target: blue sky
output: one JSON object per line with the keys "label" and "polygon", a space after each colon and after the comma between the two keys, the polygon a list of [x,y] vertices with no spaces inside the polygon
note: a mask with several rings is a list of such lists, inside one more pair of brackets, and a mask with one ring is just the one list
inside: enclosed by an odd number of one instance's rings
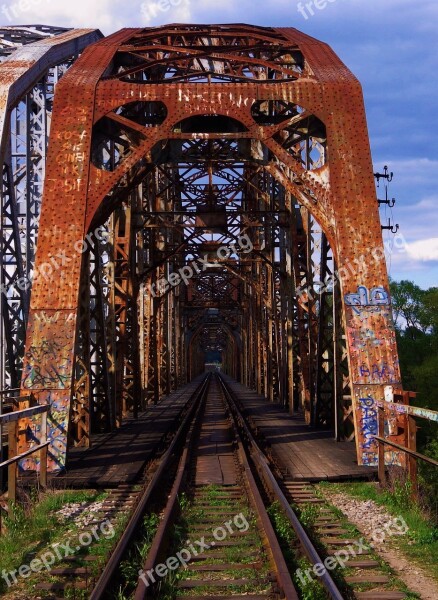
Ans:
{"label": "blue sky", "polygon": [[[292,26],[330,44],[340,57],[361,81],[364,92],[375,169],[381,170],[386,163],[395,174],[389,193],[398,199],[391,216],[400,225],[402,233],[408,242],[407,251],[393,253],[389,260],[390,274],[395,279],[412,279],[423,287],[438,286],[438,192],[435,180],[438,170],[437,134],[438,130],[437,90],[438,58],[438,0],[302,0],[300,13],[298,0],[165,0],[149,2],[138,0],[76,0],[70,3],[54,0],[31,0],[32,10],[22,11],[14,23],[42,23],[64,26],[100,28],[105,35],[126,26],[144,26],[178,22],[209,23],[243,22],[267,26]],[[12,0],[3,6],[19,6],[19,0]],[[3,23],[12,25],[3,13]],[[382,209],[382,218],[387,219]]]}

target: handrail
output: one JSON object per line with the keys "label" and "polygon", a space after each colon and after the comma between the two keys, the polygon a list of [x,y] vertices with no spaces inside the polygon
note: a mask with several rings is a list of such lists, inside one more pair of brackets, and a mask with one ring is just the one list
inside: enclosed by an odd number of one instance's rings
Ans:
{"label": "handrail", "polygon": [[0,469],[11,465],[34,453],[42,450],[50,445],[50,442],[46,442],[41,444],[26,451],[21,454],[11,458],[1,463],[0,464]]}
{"label": "handrail", "polygon": [[400,403],[389,402],[383,401],[375,401],[379,408],[394,408],[397,412],[401,414],[405,414],[413,416],[435,422],[438,422],[438,412],[428,409],[423,408]]}
{"label": "handrail", "polygon": [[[426,419],[431,422],[438,422],[438,412],[413,406],[403,403],[398,403],[383,401],[376,401],[378,416],[378,424],[377,435],[373,436],[378,445],[378,480],[383,487],[386,483],[385,456],[385,445],[402,452],[406,455],[408,477],[411,483],[413,500],[417,501],[419,492],[418,481],[417,460],[422,460],[434,466],[438,466],[438,462],[422,454],[417,452],[416,441],[416,436],[417,426],[414,417]],[[385,436],[385,417],[388,410],[392,410],[401,415],[405,415],[406,419],[406,440],[408,447],[389,440]],[[404,392],[402,396],[407,397],[411,396],[411,392]],[[391,412],[388,416],[391,418]]]}
{"label": "handrail", "polygon": [[2,398],[1,401],[3,405],[9,401],[13,401],[14,403],[21,402],[29,401],[31,398],[31,396],[9,396],[11,397]]}
{"label": "handrail", "polygon": [[[38,452],[40,453],[40,465],[39,474],[41,486],[46,488],[47,484],[47,477],[48,447],[51,443],[47,441],[47,422],[50,405],[46,404],[20,409],[0,415],[0,432],[4,424],[13,424],[8,429],[8,435],[9,439],[8,448],[9,459],[0,463],[0,470],[4,467],[8,467],[8,501],[11,506],[16,502],[17,496],[17,463],[23,459]],[[31,448],[21,454],[17,454],[18,449],[17,444],[19,421],[37,415],[41,415],[41,430],[40,439],[38,445]],[[22,400],[30,401],[34,398],[30,395]],[[16,401],[22,398],[12,398]]]}
{"label": "handrail", "polygon": [[426,456],[415,451],[409,449],[405,447],[394,442],[392,442],[384,438],[378,436],[374,436],[374,439],[381,444],[390,446],[402,451],[409,455],[422,460],[431,464],[438,467],[438,462]]}
{"label": "handrail", "polygon": [[0,425],[6,424],[11,422],[15,422],[22,419],[48,412],[50,407],[47,405],[39,405],[37,406],[23,409],[0,415]]}

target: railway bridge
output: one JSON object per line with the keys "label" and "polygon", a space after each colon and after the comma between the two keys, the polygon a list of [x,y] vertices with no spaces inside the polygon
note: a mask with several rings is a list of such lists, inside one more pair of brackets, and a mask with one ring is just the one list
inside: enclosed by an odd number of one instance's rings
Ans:
{"label": "railway bridge", "polygon": [[[94,438],[116,431],[208,370],[219,370],[298,419],[338,441],[353,441],[358,465],[377,466],[378,407],[386,400],[407,403],[401,384],[386,265],[361,86],[354,76],[328,46],[294,29],[230,24],[226,25],[176,25],[122,30],[105,38],[97,30],[65,30],[40,26],[3,28],[0,72],[3,179],[2,198],[2,390],[20,390],[13,409],[24,411],[9,442],[22,457],[20,471],[39,471],[41,458],[30,450],[41,442],[48,443],[48,472],[64,471],[71,449],[93,447]],[[407,446],[407,415],[395,410],[391,441]],[[386,461],[403,461],[399,454],[387,447]],[[48,407],[45,420],[32,408]]]}

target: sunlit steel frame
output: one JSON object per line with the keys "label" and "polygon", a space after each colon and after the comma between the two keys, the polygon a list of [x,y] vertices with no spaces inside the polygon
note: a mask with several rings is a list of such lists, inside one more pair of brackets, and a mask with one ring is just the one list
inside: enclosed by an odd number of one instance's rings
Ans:
{"label": "sunlit steel frame", "polygon": [[[298,296],[296,309],[286,304],[281,310],[289,312],[288,328],[296,328],[298,335],[287,334],[286,354],[292,372],[295,353],[287,345],[297,344],[304,409],[310,421],[312,417],[312,386],[324,387],[324,379],[315,377],[312,364],[305,365],[318,348],[324,348],[327,324],[318,331],[320,301],[311,291],[315,289],[312,268],[313,241],[311,232],[316,220],[330,246],[341,280],[342,323],[332,322],[333,331],[341,325],[345,330],[358,458],[359,464],[375,464],[378,450],[372,437],[377,419],[376,402],[384,400],[389,388],[400,390],[399,364],[391,314],[389,291],[362,94],[359,83],[328,46],[293,29],[252,27],[244,25],[208,26],[177,26],[160,28],[122,30],[88,49],[58,84],[48,156],[36,267],[50,260],[55,251],[64,250],[71,257],[67,274],[53,277],[49,284],[40,276],[33,284],[22,386],[26,391],[32,390],[41,403],[50,402],[51,471],[64,467],[74,380],[78,332],[79,296],[84,256],[71,250],[96,224],[113,211],[113,190],[125,182],[140,165],[153,165],[156,146],[163,139],[197,139],[196,132],[185,136],[175,125],[195,115],[223,115],[234,118],[246,130],[235,137],[256,141],[251,150],[256,154],[258,144],[268,150],[270,158],[262,168],[289,193],[288,221],[295,229],[285,241],[283,251],[292,255],[289,259],[293,276],[286,288]],[[301,71],[263,60],[225,51],[226,65],[246,62],[246,69],[235,68],[236,80],[197,83],[183,78],[174,82],[159,78],[164,59],[155,59],[159,66],[147,82],[128,79],[139,68],[134,61],[126,76],[111,69],[123,54],[144,52],[150,40],[159,35],[163,41],[149,52],[176,52],[174,44],[195,31],[201,39],[231,35],[235,41],[252,37],[269,43],[280,53],[287,46],[289,56],[302,55]],[[244,343],[253,347],[252,366],[258,389],[273,400],[271,389],[280,389],[281,371],[278,360],[278,324],[272,321],[273,288],[277,286],[275,273],[261,259],[252,267],[271,303],[267,311],[261,293],[252,298],[252,339]],[[133,130],[133,141],[126,159],[110,170],[99,168],[91,161],[93,126],[106,115],[115,122]],[[312,148],[308,147],[305,164],[289,149],[288,135],[292,140],[310,114],[325,126],[328,158],[320,167],[310,164]],[[150,333],[155,355],[149,368],[155,371],[155,385],[161,388],[169,366],[160,362],[169,343],[168,300],[153,300],[161,311]],[[147,128],[133,122],[127,124],[115,111],[124,104],[143,101],[164,103],[168,112],[164,121]],[[253,104],[280,101],[300,106],[303,110],[280,125],[263,125],[254,118]],[[223,48],[216,42],[202,45],[200,64],[223,74],[228,67],[217,59]],[[258,70],[275,73],[283,69],[286,76],[268,81],[245,76],[258,60]],[[198,139],[217,139],[220,135],[204,132]],[[300,223],[293,225],[299,202]],[[23,468],[38,468],[30,459]],[[65,210],[59,212],[60,197]]]}

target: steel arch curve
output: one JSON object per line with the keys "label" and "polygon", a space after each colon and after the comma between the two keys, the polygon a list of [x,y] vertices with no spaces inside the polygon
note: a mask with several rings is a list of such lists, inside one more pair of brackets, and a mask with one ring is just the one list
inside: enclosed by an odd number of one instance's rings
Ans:
{"label": "steel arch curve", "polygon": [[[103,36],[98,30],[88,29],[71,30],[62,32],[56,28],[42,27],[47,38],[27,44],[25,35],[21,37],[22,29],[11,27],[11,35],[15,32],[17,43],[25,43],[22,47],[9,47],[10,54],[0,63],[0,160],[3,167],[2,209],[3,221],[1,241],[2,250],[1,265],[2,319],[4,326],[2,341],[7,347],[7,366],[0,375],[4,388],[7,379],[12,387],[18,386],[20,373],[19,365],[23,358],[25,329],[29,306],[29,291],[19,288],[15,297],[9,289],[18,281],[30,280],[33,250],[38,224],[37,213],[41,198],[39,184],[43,180],[46,130],[48,126],[50,101],[47,93],[46,82],[51,77],[56,78],[61,65],[74,59],[89,45]],[[27,121],[28,129],[24,137],[26,145],[31,149],[32,156],[27,155],[24,176],[22,158],[18,175],[12,166],[20,160],[15,146],[19,145],[17,115],[23,116],[23,111],[27,111],[22,121]],[[17,197],[19,188],[23,189],[23,179],[26,183],[22,192],[24,198]],[[35,97],[40,89],[39,104]],[[32,172],[32,191],[29,181]],[[36,106],[34,115],[30,106]],[[26,208],[19,207],[19,200]],[[18,108],[21,102],[26,108]],[[28,27],[26,32],[32,37]],[[15,124],[15,133],[11,128]]]}
{"label": "steel arch curve", "polygon": [[[51,470],[62,468],[65,464],[69,409],[71,400],[81,261],[80,252],[70,252],[77,242],[84,239],[102,202],[130,168],[149,155],[154,143],[177,136],[172,125],[192,115],[224,113],[245,124],[252,138],[263,142],[278,160],[267,167],[275,172],[281,165],[281,175],[285,181],[292,175],[305,189],[298,198],[318,220],[331,243],[342,276],[343,315],[348,341],[348,354],[352,384],[358,458],[360,464],[374,464],[376,456],[375,443],[366,436],[367,407],[362,400],[383,401],[386,385],[400,387],[398,358],[390,307],[389,291],[361,85],[328,46],[293,29],[260,28],[242,25],[202,26],[175,25],[161,28],[123,30],[87,49],[59,84],[55,102],[42,211],[36,269],[47,263],[60,251],[69,254],[68,273],[49,282],[39,275],[33,284],[22,389],[34,392],[40,403],[51,403]],[[132,47],[145,48],[153,36],[166,36],[172,51],[172,40],[197,31],[201,37],[229,33],[240,40],[250,35],[269,41],[277,49],[292,48],[303,56],[302,69],[288,80],[256,81],[246,80],[207,82],[152,80],[145,83],[122,81],[113,68],[120,56]],[[257,101],[275,101],[280,99],[303,107],[322,120],[326,128],[329,159],[324,167],[313,171],[306,170],[274,140],[274,131],[255,122],[251,115],[252,104]],[[136,101],[164,101],[171,116],[163,123],[143,132],[144,141],[112,172],[100,170],[90,161],[93,125],[123,104]],[[211,51],[201,58],[215,64],[218,54]],[[357,270],[350,267],[363,256],[368,257]],[[37,465],[29,460],[24,468],[34,469]],[[64,214],[54,210],[62,201]]]}

